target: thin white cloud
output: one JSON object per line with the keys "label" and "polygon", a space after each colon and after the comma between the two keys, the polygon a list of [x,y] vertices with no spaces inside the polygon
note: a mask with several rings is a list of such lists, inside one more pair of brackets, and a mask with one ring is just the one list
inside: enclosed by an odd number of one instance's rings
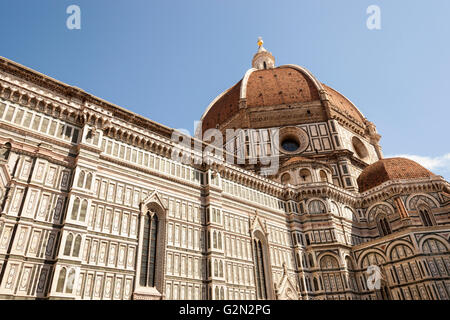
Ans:
{"label": "thin white cloud", "polygon": [[450,152],[441,156],[432,157],[416,155],[405,154],[395,155],[388,155],[384,158],[400,157],[407,158],[412,160],[420,164],[429,170],[436,174],[441,175],[448,180],[448,178],[450,175]]}

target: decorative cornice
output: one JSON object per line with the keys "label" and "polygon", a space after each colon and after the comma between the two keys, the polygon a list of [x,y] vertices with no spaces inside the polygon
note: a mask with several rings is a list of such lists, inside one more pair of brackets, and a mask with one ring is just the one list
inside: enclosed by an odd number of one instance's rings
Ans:
{"label": "decorative cornice", "polygon": [[[150,130],[167,137],[171,137],[173,129],[167,127],[104,100],[86,92],[79,88],[68,85],[5,58],[0,57],[0,70],[8,74],[29,82],[57,94],[68,102],[72,103],[79,106],[83,106],[88,108],[98,106],[108,113],[109,117],[123,120],[124,122],[131,123],[146,130]],[[69,109],[67,105],[64,106],[59,102],[61,108]],[[25,93],[25,89],[21,87],[20,90]],[[19,92],[17,87],[15,92]]]}

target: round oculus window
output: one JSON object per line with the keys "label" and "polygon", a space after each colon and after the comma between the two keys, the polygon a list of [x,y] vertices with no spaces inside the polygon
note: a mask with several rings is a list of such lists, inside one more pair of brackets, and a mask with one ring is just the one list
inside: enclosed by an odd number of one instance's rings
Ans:
{"label": "round oculus window", "polygon": [[303,129],[296,127],[284,127],[280,129],[279,136],[279,152],[286,154],[297,154],[303,152],[308,148],[309,144],[309,138],[307,133]]}
{"label": "round oculus window", "polygon": [[288,138],[282,141],[282,148],[286,151],[290,152],[294,152],[298,150],[300,146],[298,142],[298,141],[295,140],[291,138]]}

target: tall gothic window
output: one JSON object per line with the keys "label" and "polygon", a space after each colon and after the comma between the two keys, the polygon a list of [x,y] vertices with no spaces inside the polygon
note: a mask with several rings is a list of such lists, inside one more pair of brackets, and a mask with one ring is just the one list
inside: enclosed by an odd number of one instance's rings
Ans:
{"label": "tall gothic window", "polygon": [[57,284],[56,292],[63,292],[64,286],[66,275],[66,268],[62,268],[60,271]]}
{"label": "tall gothic window", "polygon": [[379,217],[377,220],[377,225],[379,230],[380,236],[385,236],[392,233],[389,222],[388,221],[386,217]]}
{"label": "tall gothic window", "polygon": [[432,226],[434,225],[432,215],[429,209],[426,207],[422,205],[418,207],[418,210],[419,214],[424,226]]}
{"label": "tall gothic window", "polygon": [[156,250],[157,246],[158,224],[158,218],[156,214],[148,212],[145,216],[144,220],[144,224],[143,243],[141,264],[140,283],[141,286],[150,287],[156,287]]}
{"label": "tall gothic window", "polygon": [[256,273],[257,295],[258,299],[268,299],[267,284],[266,274],[265,269],[265,265],[268,263],[265,256],[264,251],[264,245],[260,238],[256,237],[253,241],[254,247],[254,253]]}

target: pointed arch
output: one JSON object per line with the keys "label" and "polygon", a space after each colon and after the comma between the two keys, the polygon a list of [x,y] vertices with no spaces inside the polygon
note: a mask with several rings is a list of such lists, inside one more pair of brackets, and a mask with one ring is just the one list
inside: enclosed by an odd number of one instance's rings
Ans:
{"label": "pointed arch", "polygon": [[424,226],[432,226],[436,224],[434,216],[431,209],[428,204],[427,204],[423,202],[418,202],[416,207],[420,218]]}
{"label": "pointed arch", "polygon": [[62,293],[64,289],[64,287],[66,276],[66,268],[62,267],[59,273],[57,285],[56,290],[56,292]]}
{"label": "pointed arch", "polygon": [[217,238],[218,242],[218,249],[222,250],[222,236],[221,232],[218,232],[218,240]]}
{"label": "pointed arch", "polygon": [[80,206],[80,199],[78,198],[77,197],[74,201],[72,208],[71,217],[72,220],[76,220],[78,215],[78,211]]}
{"label": "pointed arch", "polygon": [[405,204],[406,202],[406,208],[409,210],[416,210],[416,205],[420,199],[421,200],[422,200],[428,204],[430,208],[436,208],[440,206],[438,201],[433,197],[428,194],[424,193],[414,193],[416,194],[412,194],[406,199]]}
{"label": "pointed arch", "polygon": [[73,253],[73,257],[79,257],[80,250],[81,246],[82,237],[79,235],[77,235],[76,240],[75,238]]}
{"label": "pointed arch", "polygon": [[84,183],[85,175],[85,171],[83,170],[81,170],[79,174],[78,180],[77,187],[82,188]]}
{"label": "pointed arch", "polygon": [[151,295],[157,297],[161,297],[163,290],[163,282],[165,270],[164,264],[165,256],[166,219],[167,211],[158,195],[154,192],[141,203],[141,210],[139,234],[139,246],[137,262],[137,269],[135,294],[140,294]]}
{"label": "pointed arch", "polygon": [[314,291],[318,291],[320,290],[319,283],[317,277],[314,277],[313,280],[313,287]]}
{"label": "pointed arch", "polygon": [[146,287],[155,287],[156,271],[155,264],[156,266],[156,254],[158,226],[158,215],[149,213],[145,214],[144,221],[143,248],[142,249],[141,272],[140,277],[140,285]]}
{"label": "pointed arch", "polygon": [[88,205],[88,201],[85,199],[84,199],[81,204],[81,207],[79,216],[79,220],[84,222],[85,221]]}
{"label": "pointed arch", "polygon": [[75,274],[75,269],[71,269],[68,274],[66,286],[65,291],[65,293],[72,293],[74,288]]}
{"label": "pointed arch", "polygon": [[253,254],[255,266],[255,276],[257,291],[257,299],[265,300],[272,298],[271,286],[271,278],[269,255],[267,240],[264,234],[259,230],[253,231],[252,238]]}
{"label": "pointed arch", "polygon": [[70,232],[66,238],[65,246],[64,249],[64,253],[62,253],[66,256],[70,256],[72,248],[73,238],[73,234],[71,233]]}
{"label": "pointed arch", "polygon": [[219,277],[223,277],[224,276],[224,272],[223,263],[221,260],[219,263]]}
{"label": "pointed arch", "polygon": [[218,262],[215,258],[214,261],[214,277],[218,277],[219,275],[219,271]]}
{"label": "pointed arch", "polygon": [[320,170],[319,173],[320,181],[323,182],[329,182],[328,176],[326,172],[324,170]]}
{"label": "pointed arch", "polygon": [[215,231],[213,231],[213,248],[218,248],[217,232]]}
{"label": "pointed arch", "polygon": [[92,180],[93,176],[92,173],[88,173],[86,177],[85,188],[86,189],[90,190],[91,188]]}

